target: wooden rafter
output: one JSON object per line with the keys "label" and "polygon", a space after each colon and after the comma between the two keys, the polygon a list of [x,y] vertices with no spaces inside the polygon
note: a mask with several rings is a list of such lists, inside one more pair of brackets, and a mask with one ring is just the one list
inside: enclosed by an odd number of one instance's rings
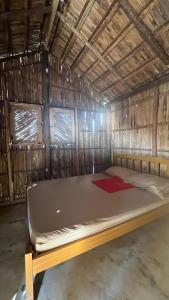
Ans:
{"label": "wooden rafter", "polygon": [[146,90],[169,81],[169,73],[165,73],[163,74],[159,76],[159,75],[153,78],[147,82],[143,84],[137,86],[133,88],[131,92],[128,92],[121,95],[115,97],[111,99],[108,100],[111,102],[116,102],[121,101],[133,96],[134,95],[142,92]]}
{"label": "wooden rafter", "polygon": [[[130,73],[126,76],[122,77],[122,79],[127,80],[131,77],[135,75],[139,70],[139,72],[144,70],[146,66],[153,64],[151,63],[155,61],[159,58],[156,57],[151,58],[148,62],[147,60],[143,65],[138,67],[135,69]],[[119,80],[115,81],[117,82],[112,83],[108,86],[102,90],[101,90],[99,94],[100,94],[100,95],[104,93],[111,88],[114,88],[112,87],[117,86],[115,85],[121,81]]]}
{"label": "wooden rafter", "polygon": [[[66,17],[65,17],[59,12],[57,12],[57,15],[61,20],[69,29],[70,30],[82,41],[85,45],[95,56],[103,65],[113,73],[113,75],[120,78],[120,76],[117,71],[113,70],[112,66],[102,57],[98,50],[94,48],[92,44],[87,40],[84,34],[79,32],[72,24],[70,24]],[[127,87],[130,91],[131,90],[127,82],[123,81],[123,82]]]}
{"label": "wooden rafter", "polygon": [[[30,16],[49,14],[51,11],[51,6],[45,6],[43,7],[33,8],[25,10],[26,9],[19,9],[8,11],[6,11],[0,12],[0,20],[13,20],[22,19],[27,16],[29,15]],[[6,3],[6,0],[5,1]]]}
{"label": "wooden rafter", "polygon": [[[111,44],[107,46],[107,47],[102,54],[103,57],[105,58],[119,43],[134,27],[134,26],[135,25],[130,22],[117,36],[112,42]],[[149,0],[147,4],[141,11],[139,14],[139,16],[141,16],[145,14],[147,10],[151,8],[152,2],[153,4],[152,0]],[[93,70],[96,66],[100,63],[99,60],[97,60],[87,69],[81,77],[82,77]]]}
{"label": "wooden rafter", "polygon": [[[96,0],[87,0],[83,8],[77,21],[75,25],[75,28],[79,31],[80,31],[91,10],[93,5],[95,1]],[[64,61],[67,55],[70,51],[76,39],[76,35],[72,32],[68,40],[61,57],[61,60]]]}
{"label": "wooden rafter", "polygon": [[143,40],[147,42],[153,51],[161,60],[164,64],[168,65],[169,63],[169,57],[168,55],[162,47],[159,42],[154,36],[150,30],[147,26],[142,20],[139,16],[134,8],[129,2],[128,0],[119,0],[119,3],[122,8],[130,20],[134,24]]}
{"label": "wooden rafter", "polygon": [[[5,24],[6,30],[5,30],[7,34],[7,44],[8,52],[11,53],[12,49],[12,40],[11,33],[11,29],[10,25],[9,20],[5,20]],[[9,12],[10,9],[9,0],[5,0],[4,2],[5,4],[5,8],[6,12]]]}
{"label": "wooden rafter", "polygon": [[[144,42],[140,44],[129,53],[131,54],[128,54],[122,59],[113,66],[115,70],[116,69],[118,68],[128,60],[140,50],[144,48],[142,47],[145,47],[145,43]],[[94,80],[91,84],[92,86],[96,85],[99,81],[105,79],[106,76],[107,78],[108,74],[109,76],[111,72],[109,71],[104,72],[101,76],[100,76]]]}
{"label": "wooden rafter", "polygon": [[[54,55],[53,51],[51,50],[53,50],[53,46],[56,46],[57,44],[57,42],[60,36],[60,34],[62,30],[62,24],[59,18],[58,17],[57,23],[55,27],[54,33],[50,44],[49,47],[49,52],[50,50],[53,54]],[[61,12],[65,15],[67,11],[69,6],[69,2],[68,0],[64,0],[63,4],[62,2]]]}
{"label": "wooden rafter", "polygon": [[45,43],[44,45],[46,50],[48,47],[48,46],[51,34],[55,19],[59,3],[59,0],[53,0],[52,5],[52,7],[49,21],[47,30],[45,39]]}
{"label": "wooden rafter", "polygon": [[[144,50],[145,45],[146,47],[146,42],[144,41],[142,41],[138,46],[131,51],[130,52],[130,53],[125,56],[113,66],[116,70],[117,69],[127,62],[130,59],[136,54],[138,53],[138,51]],[[93,62],[93,64],[82,74],[81,78],[88,73],[91,72],[94,67],[96,67],[99,62]],[[105,77],[104,76],[101,78],[102,80],[107,76],[110,75],[105,72]],[[159,29],[160,28],[156,29],[154,33],[158,33],[159,32],[161,28]],[[143,65],[140,68],[144,67],[145,64],[150,64],[148,63],[152,61],[151,60],[147,63],[147,62]],[[134,71],[127,76],[130,77],[130,74],[133,75],[132,73],[137,71],[136,70],[136,68]],[[98,77],[95,81],[98,83],[99,79]],[[92,84],[94,87],[95,83],[95,82],[93,82]],[[126,78],[124,76],[125,80],[129,79],[126,77]],[[128,27],[131,28],[131,25]],[[140,69],[138,68],[137,68],[138,71]],[[110,86],[113,87],[113,84]]]}
{"label": "wooden rafter", "polygon": [[95,85],[100,81],[102,80],[110,74],[112,73],[108,70],[106,71],[92,82],[90,85],[90,86],[94,86]]}
{"label": "wooden rafter", "polygon": [[[30,23],[30,15],[27,15],[26,20],[26,33],[27,31],[26,36],[26,46],[25,48],[27,48],[24,50],[28,51],[29,47],[29,35],[30,25],[29,27]],[[32,7],[32,0],[26,0],[25,3],[25,7],[26,11],[27,9],[31,9]]]}
{"label": "wooden rafter", "polygon": [[[111,5],[104,15],[102,19],[98,25],[89,39],[88,42],[92,44],[95,42],[101,33],[106,27],[110,22],[113,17],[119,8],[119,3],[118,5],[117,1],[113,1]],[[76,67],[79,62],[86,54],[88,50],[88,49],[85,45],[81,50],[80,52],[71,66],[71,70],[72,70]]]}
{"label": "wooden rafter", "polygon": [[144,50],[144,49],[146,45],[146,43],[145,42],[141,42],[141,43],[134,48],[134,49],[129,52],[131,53],[126,54],[121,60],[117,62],[114,66],[116,69],[120,67],[124,64],[125,64],[125,62],[129,60],[136,55],[139,51]]}

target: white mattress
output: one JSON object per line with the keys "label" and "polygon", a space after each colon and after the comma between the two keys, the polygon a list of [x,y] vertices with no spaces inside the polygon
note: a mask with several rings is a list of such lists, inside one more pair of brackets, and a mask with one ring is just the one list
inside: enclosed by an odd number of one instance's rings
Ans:
{"label": "white mattress", "polygon": [[28,188],[28,213],[30,236],[36,251],[41,252],[49,250],[107,229],[161,206],[169,203],[169,199],[167,196],[162,199],[151,193],[139,188],[134,188],[114,193],[108,193],[103,190],[92,183],[92,180],[110,177],[102,173],[93,175],[89,175],[39,182],[33,185]]}

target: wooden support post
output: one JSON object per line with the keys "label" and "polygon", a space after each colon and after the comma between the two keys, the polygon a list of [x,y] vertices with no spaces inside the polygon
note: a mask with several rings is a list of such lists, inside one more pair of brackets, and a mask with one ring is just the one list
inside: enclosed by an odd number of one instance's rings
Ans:
{"label": "wooden support post", "polygon": [[154,89],[154,95],[153,112],[153,120],[152,137],[152,154],[153,156],[157,156],[157,131],[158,115],[159,99],[159,90],[157,85]]}
{"label": "wooden support post", "polygon": [[[109,106],[106,113],[107,127],[106,125],[107,137],[107,147],[106,152],[107,150],[107,155],[106,168],[112,164],[114,164],[115,160],[114,161],[115,157],[112,157],[111,148],[112,133],[111,122],[111,111]],[[113,158],[113,162],[112,160]]]}
{"label": "wooden support post", "polygon": [[50,153],[50,129],[49,114],[49,110],[48,106],[49,102],[49,76],[48,71],[49,73],[48,62],[48,54],[46,50],[44,50],[42,54],[42,90],[44,109],[44,120],[43,129],[44,133],[45,151],[45,170],[46,178],[50,180],[51,174]]}
{"label": "wooden support post", "polygon": [[12,203],[13,200],[13,189],[12,172],[12,164],[11,159],[10,142],[10,135],[9,118],[8,103],[6,99],[4,101],[5,122],[5,126],[6,142],[7,161],[8,175],[9,193],[9,198]]}
{"label": "wooden support post", "polygon": [[76,175],[78,176],[80,175],[79,168],[79,137],[78,122],[78,111],[76,106],[75,109],[75,130],[76,146]]}
{"label": "wooden support post", "polygon": [[140,160],[140,172],[142,172],[142,160]]}
{"label": "wooden support post", "polygon": [[33,274],[32,257],[32,253],[26,253],[25,256],[25,277],[26,293],[26,299],[29,300],[34,300],[34,296],[33,283]]}

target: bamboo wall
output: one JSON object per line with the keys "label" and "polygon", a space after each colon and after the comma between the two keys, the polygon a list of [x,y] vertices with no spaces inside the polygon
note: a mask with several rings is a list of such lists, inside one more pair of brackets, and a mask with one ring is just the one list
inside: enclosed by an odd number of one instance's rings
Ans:
{"label": "bamboo wall", "polygon": [[[71,75],[69,71],[64,69],[62,65],[58,63],[51,55],[49,58],[49,76],[50,80],[49,91],[49,101],[51,105],[55,105],[59,107],[63,107],[76,108],[75,112],[76,124],[76,142],[74,146],[68,149],[57,147],[52,147],[51,164],[56,166],[53,170],[53,176],[57,177],[60,171],[60,176],[65,175],[74,175],[78,173],[78,175],[101,171],[110,163],[110,150],[109,140],[107,137],[107,132],[108,128],[107,123],[107,113],[105,109],[96,102],[96,97],[88,87],[83,80],[79,80]],[[78,164],[78,172],[77,170],[77,163]]]}
{"label": "bamboo wall", "polygon": [[[2,110],[2,118],[7,119],[10,128],[3,131],[5,137],[9,138],[10,145],[10,149],[7,151],[7,145],[2,139],[1,141],[4,149],[1,152],[1,162],[4,166],[4,170],[5,174],[1,176],[1,180],[0,184],[1,192],[0,198],[1,202],[10,200],[19,201],[25,199],[25,185],[34,180],[38,180],[44,178],[44,150],[42,142],[33,143],[29,144],[20,142],[16,144],[12,139],[12,132],[13,128],[11,120],[11,111],[12,107],[11,103],[21,103],[41,105],[42,103],[42,83],[41,60],[41,54],[36,54],[35,56],[25,57],[4,62],[0,66],[1,78],[0,85],[0,96],[1,108],[7,103],[7,110],[5,114]],[[8,178],[8,170],[10,166],[5,167],[5,161],[7,160],[7,152],[10,151],[10,157],[8,156],[11,161],[12,176],[10,184]],[[10,199],[10,188],[12,192],[12,199]]]}
{"label": "bamboo wall", "polygon": [[[159,156],[165,158],[169,158],[169,83],[165,83],[135,95],[118,103],[112,104],[111,111],[111,128],[112,132],[111,141],[111,145],[112,153],[121,153],[141,155],[150,155]],[[144,171],[148,171],[148,167],[145,163],[144,167]],[[152,165],[152,172],[156,173]],[[165,174],[165,170],[161,170]],[[138,168],[137,164],[135,167]]]}
{"label": "bamboo wall", "polygon": [[[45,179],[47,170],[46,166],[47,156],[50,164],[50,175],[46,178],[54,178],[84,174],[100,171],[110,164],[110,148],[109,139],[107,133],[108,128],[107,123],[107,113],[103,107],[99,106],[96,100],[96,96],[91,92],[84,82],[73,76],[59,63],[51,56],[49,56],[48,63],[45,67],[46,79],[44,83],[44,68],[43,55],[37,53],[36,55],[17,59],[15,58],[0,64],[0,202],[3,203],[21,201],[25,199],[25,186],[33,181]],[[49,131],[45,129],[45,123],[49,127],[49,120],[46,119],[46,111],[48,112],[54,107],[68,108],[73,110],[75,115],[76,129],[76,137],[74,145],[58,145],[52,144],[48,135]],[[31,116],[35,110],[41,111],[38,116],[39,122],[39,129],[42,133],[41,138],[35,140],[31,143],[29,142],[30,138],[27,129],[32,124],[32,130],[36,134],[34,126],[31,120]],[[14,136],[13,113],[13,107],[21,106],[18,115],[18,123],[23,127],[17,131],[20,139],[16,141]],[[25,109],[29,110],[29,114],[25,115]],[[44,85],[46,85],[47,93],[44,92]],[[47,100],[46,95],[50,95]]]}

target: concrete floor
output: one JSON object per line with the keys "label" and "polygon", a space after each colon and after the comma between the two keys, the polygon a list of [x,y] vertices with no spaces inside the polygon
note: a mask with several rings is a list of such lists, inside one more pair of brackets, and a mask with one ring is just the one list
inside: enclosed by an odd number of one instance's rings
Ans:
{"label": "concrete floor", "polygon": [[[46,272],[42,284],[39,295],[38,300],[101,300],[164,300],[169,299],[169,217],[165,217],[160,220],[148,225],[143,228],[82,255],[67,262]],[[24,205],[18,205],[11,208],[1,208],[0,219],[0,300],[11,300],[21,285],[24,270],[23,261],[23,257],[25,245],[24,236],[24,225],[22,220],[24,215]],[[25,299],[24,291],[17,296],[17,300]]]}

